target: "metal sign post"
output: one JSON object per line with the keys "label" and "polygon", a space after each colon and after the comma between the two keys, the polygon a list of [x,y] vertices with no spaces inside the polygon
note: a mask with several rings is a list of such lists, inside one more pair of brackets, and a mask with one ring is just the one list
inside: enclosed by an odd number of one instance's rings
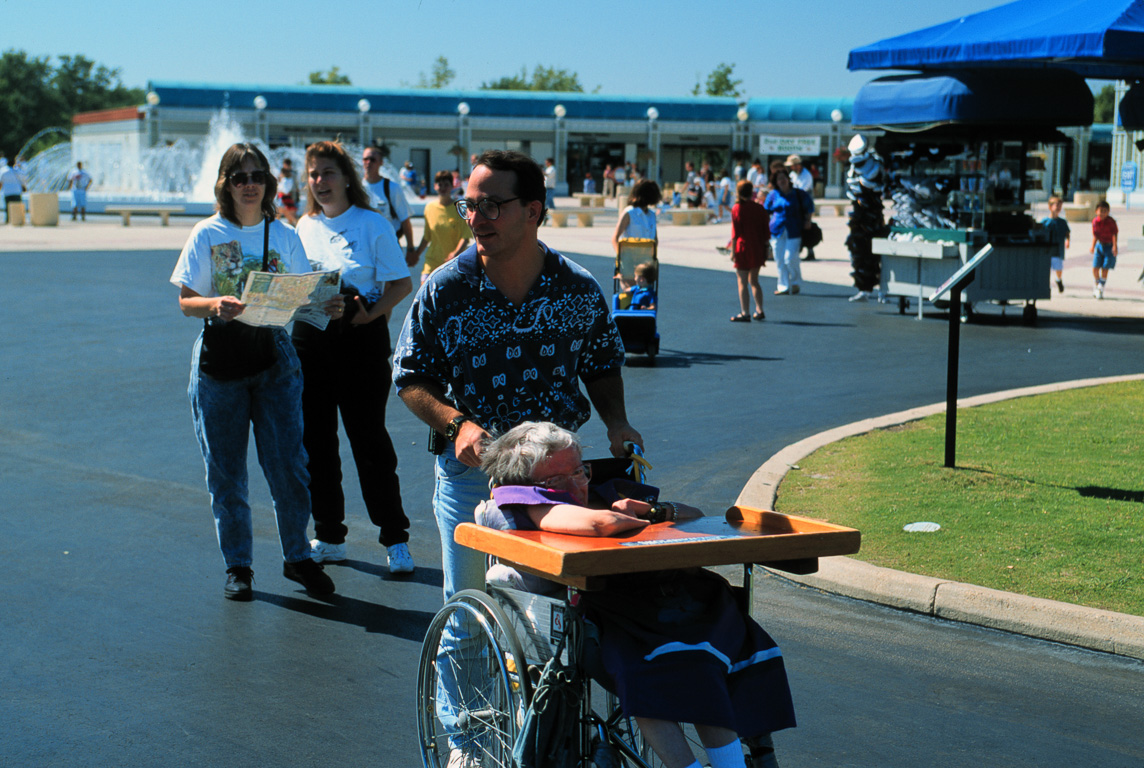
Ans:
{"label": "metal sign post", "polygon": [[962,292],[973,281],[976,269],[991,253],[993,249],[992,245],[986,245],[942,284],[928,299],[931,303],[939,299],[945,294],[949,294],[949,332],[947,374],[947,401],[945,447],[945,468],[955,468],[957,401],[959,357],[959,346]]}

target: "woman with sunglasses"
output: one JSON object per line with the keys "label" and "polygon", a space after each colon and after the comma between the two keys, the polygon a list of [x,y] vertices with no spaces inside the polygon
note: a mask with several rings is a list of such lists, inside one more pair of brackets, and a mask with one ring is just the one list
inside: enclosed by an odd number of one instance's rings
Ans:
{"label": "woman with sunglasses", "polygon": [[[288,334],[283,329],[255,328],[236,321],[245,308],[239,299],[250,271],[303,273],[310,270],[295,230],[276,220],[275,202],[276,182],[265,155],[251,144],[234,144],[223,154],[215,187],[217,213],[194,227],[169,280],[180,288],[179,305],[186,316],[204,319],[204,329],[194,346],[188,394],[196,433],[204,460],[219,544],[227,567],[226,599],[246,601],[253,599],[253,534],[247,483],[247,443],[252,422],[260,462],[271,492],[284,559],[284,577],[299,582],[312,594],[333,594],[335,584],[311,558],[306,532],[310,511],[306,457],[302,441],[302,378],[298,359]],[[339,316],[344,303],[340,295],[326,305],[327,314]]]}
{"label": "woman with sunglasses", "polygon": [[[745,768],[740,737],[751,750],[750,768],[775,765],[771,732],[795,726],[795,717],[781,651],[770,636],[740,608],[725,579],[712,572],[694,568],[610,576],[605,589],[579,593],[585,616],[598,630],[600,668],[589,668],[590,674],[619,697],[624,713],[636,719],[644,737],[666,765],[699,768],[678,722],[693,723],[713,768]],[[583,461],[578,436],[551,423],[523,422],[488,444],[481,456],[481,468],[491,480],[493,498],[477,507],[476,523],[498,529],[535,530],[579,536],[604,537],[641,529],[650,524],[701,517],[702,511],[682,503],[658,501],[658,489],[620,478],[593,485],[591,467]],[[545,585],[494,566],[487,575],[488,580],[532,591],[545,591]]]}
{"label": "woman with sunglasses", "polygon": [[370,520],[380,529],[379,542],[386,547],[390,574],[407,574],[415,569],[408,547],[409,523],[403,508],[397,471],[397,457],[385,425],[385,410],[392,383],[389,359],[391,352],[388,319],[394,307],[412,291],[410,272],[391,224],[370,206],[370,199],[349,156],[339,142],[323,141],[310,146],[305,157],[309,204],[297,227],[310,264],[317,270],[339,270],[347,310],[324,329],[296,322],[292,336],[302,365],[305,386],[302,397],[315,534],[311,547],[316,562],[346,560],[345,502],[338,442],[338,412],[351,446],[363,498]]}

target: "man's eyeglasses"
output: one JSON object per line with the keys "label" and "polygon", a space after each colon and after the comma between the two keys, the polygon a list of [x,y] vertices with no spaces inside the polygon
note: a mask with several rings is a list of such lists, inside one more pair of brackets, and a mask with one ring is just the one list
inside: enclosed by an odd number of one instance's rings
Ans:
{"label": "man's eyeglasses", "polygon": [[590,481],[592,474],[591,464],[585,463],[579,466],[573,473],[552,475],[537,482],[540,486],[551,489],[562,489],[567,487],[571,483]]}
{"label": "man's eyeglasses", "polygon": [[249,173],[245,172],[237,172],[231,173],[228,177],[228,181],[235,186],[241,186],[249,184],[264,185],[268,182],[268,174],[260,169]]}
{"label": "man's eyeglasses", "polygon": [[368,155],[363,156],[363,161],[362,159],[363,164],[368,163],[380,162],[380,158],[376,156]]}
{"label": "man's eyeglasses", "polygon": [[520,196],[498,201],[488,198],[483,198],[478,201],[472,201],[465,199],[458,200],[455,204],[457,211],[462,218],[468,220],[475,210],[480,212],[487,220],[495,220],[499,217],[500,211],[500,206],[506,203],[520,199]]}

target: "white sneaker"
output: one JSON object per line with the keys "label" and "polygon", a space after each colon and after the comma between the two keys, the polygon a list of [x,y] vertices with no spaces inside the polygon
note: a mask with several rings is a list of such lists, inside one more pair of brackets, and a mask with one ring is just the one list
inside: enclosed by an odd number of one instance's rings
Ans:
{"label": "white sneaker", "polygon": [[408,574],[414,571],[415,565],[406,543],[400,543],[387,547],[388,559],[388,566],[390,574]]}
{"label": "white sneaker", "polygon": [[1098,287],[1098,294],[1097,299],[1104,299],[1104,293],[1105,283],[1101,282]]}
{"label": "white sneaker", "polygon": [[848,301],[853,302],[863,302],[867,301],[870,296],[869,292],[860,290],[854,295],[849,298]]}
{"label": "white sneaker", "polygon": [[311,558],[315,563],[330,562],[340,562],[346,560],[347,556],[345,543],[337,544],[331,544],[315,539],[310,541],[311,549]]}
{"label": "white sneaker", "polygon": [[1095,284],[1093,290],[1093,294],[1094,298],[1101,298],[1101,290],[1099,284]]}

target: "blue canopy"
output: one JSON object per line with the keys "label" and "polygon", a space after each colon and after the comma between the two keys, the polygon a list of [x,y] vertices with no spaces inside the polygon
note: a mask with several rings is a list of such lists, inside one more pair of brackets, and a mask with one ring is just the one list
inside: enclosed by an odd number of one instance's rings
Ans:
{"label": "blue canopy", "polygon": [[849,70],[878,69],[927,70],[974,67],[1029,67],[1067,69],[1089,78],[1116,79],[1144,79],[1144,0],[1018,0],[999,7],[851,50],[848,61]]}
{"label": "blue canopy", "polygon": [[1024,70],[974,70],[966,71],[890,76],[875,79],[861,88],[854,102],[852,123],[857,127],[881,127],[893,130],[920,130],[951,124],[987,126],[992,133],[1014,127],[1049,127],[1092,124],[1093,115],[1093,97],[1083,78],[1070,72],[1062,72],[1050,78],[1043,73]]}

